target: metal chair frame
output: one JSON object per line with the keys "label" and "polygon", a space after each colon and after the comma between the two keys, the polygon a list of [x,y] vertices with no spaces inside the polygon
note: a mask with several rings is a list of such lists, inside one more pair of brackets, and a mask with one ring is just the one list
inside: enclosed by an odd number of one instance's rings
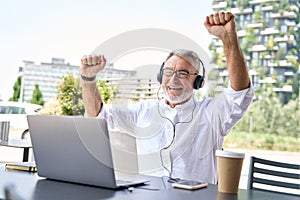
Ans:
{"label": "metal chair frame", "polygon": [[[268,190],[269,189],[265,189],[254,186],[254,183],[258,183],[271,186],[277,186],[283,188],[297,189],[300,190],[300,183],[290,183],[279,181],[273,179],[265,178],[255,177],[254,173],[265,175],[271,175],[275,177],[277,177],[300,180],[300,164],[292,164],[275,161],[268,160],[252,156],[251,158],[250,156],[250,163],[248,179],[248,189]],[[262,164],[266,166],[278,167],[286,169],[293,169],[298,170],[298,174],[296,171],[295,173],[278,171],[262,168],[254,164],[256,164],[257,163]],[[279,193],[283,193],[285,192],[281,192]],[[280,191],[275,191],[278,192]]]}

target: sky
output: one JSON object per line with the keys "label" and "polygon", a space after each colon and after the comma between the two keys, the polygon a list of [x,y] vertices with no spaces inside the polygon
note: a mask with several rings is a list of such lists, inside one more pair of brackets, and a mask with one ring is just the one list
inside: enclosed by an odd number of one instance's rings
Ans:
{"label": "sky", "polygon": [[[204,50],[208,52],[208,46],[211,40],[212,36],[208,33],[203,24],[206,16],[213,12],[211,8],[212,0],[207,0],[203,1],[197,0],[153,0],[149,1],[135,0],[79,0],[75,1],[67,0],[62,1],[60,0],[6,0],[1,1],[0,12],[0,57],[1,61],[0,72],[0,99],[7,100],[13,95],[13,86],[18,76],[18,70],[20,66],[24,66],[23,60],[32,61],[38,64],[42,62],[50,62],[53,57],[60,58],[64,58],[66,63],[79,66],[81,57],[92,52],[100,45],[113,37],[128,31],[145,28],[151,28],[169,30],[183,35],[191,39],[201,46]],[[116,68],[125,69],[130,69],[132,65],[133,57],[156,60],[160,63],[161,57],[155,52],[148,52],[148,57],[143,57],[138,53],[125,56],[117,62]]]}

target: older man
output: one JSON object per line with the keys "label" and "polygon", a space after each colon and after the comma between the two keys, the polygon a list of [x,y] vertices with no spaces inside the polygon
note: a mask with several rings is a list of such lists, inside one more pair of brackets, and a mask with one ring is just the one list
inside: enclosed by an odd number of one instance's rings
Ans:
{"label": "older man", "polygon": [[[164,93],[164,99],[144,101],[140,103],[123,107],[104,105],[100,94],[96,86],[95,76],[104,68],[106,61],[104,55],[94,55],[84,56],[81,60],[81,72],[84,104],[86,115],[92,117],[102,117],[107,119],[109,128],[129,133],[137,137],[138,141],[138,152],[143,155],[159,152],[162,167],[170,178],[174,177],[189,180],[194,180],[211,183],[217,183],[215,150],[222,148],[223,140],[230,130],[241,118],[246,111],[252,100],[254,94],[251,86],[247,68],[239,43],[235,25],[234,16],[228,12],[220,12],[206,17],[204,24],[209,33],[221,39],[223,43],[230,80],[228,88],[220,95],[214,98],[208,98],[198,101],[194,96],[194,90],[203,86],[205,73],[203,63],[196,53],[188,50],[179,49],[171,52],[163,64],[158,74],[158,80]],[[162,169],[153,169],[158,171]]]}

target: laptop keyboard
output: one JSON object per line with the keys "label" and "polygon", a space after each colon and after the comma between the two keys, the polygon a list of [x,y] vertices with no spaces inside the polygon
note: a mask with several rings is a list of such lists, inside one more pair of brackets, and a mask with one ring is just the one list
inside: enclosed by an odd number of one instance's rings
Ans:
{"label": "laptop keyboard", "polygon": [[119,179],[117,181],[116,179],[116,183],[119,185],[120,183],[121,185],[128,184],[132,183],[132,181]]}

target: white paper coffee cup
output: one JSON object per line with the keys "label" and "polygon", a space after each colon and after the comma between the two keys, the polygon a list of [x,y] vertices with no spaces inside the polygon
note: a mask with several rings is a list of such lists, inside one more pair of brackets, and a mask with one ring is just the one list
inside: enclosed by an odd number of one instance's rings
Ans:
{"label": "white paper coffee cup", "polygon": [[243,162],[245,155],[246,154],[242,153],[227,151],[217,150],[216,153],[217,160],[218,182],[218,191],[224,193],[236,194],[238,192],[238,188],[241,172]]}

